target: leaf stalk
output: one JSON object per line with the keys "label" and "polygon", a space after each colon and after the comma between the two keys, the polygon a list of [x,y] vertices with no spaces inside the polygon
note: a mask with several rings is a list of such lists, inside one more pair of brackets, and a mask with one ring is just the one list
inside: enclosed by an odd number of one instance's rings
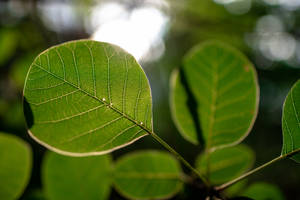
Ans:
{"label": "leaf stalk", "polygon": [[192,165],[188,162],[177,152],[162,139],[157,135],[153,132],[149,134],[158,142],[163,146],[170,152],[178,159],[188,168],[199,177],[206,187],[209,187],[209,184],[207,180],[198,170],[191,166]]}
{"label": "leaf stalk", "polygon": [[243,179],[244,179],[249,176],[260,170],[264,169],[264,168],[269,166],[277,162],[278,161],[285,159],[294,155],[300,152],[300,149],[298,149],[284,155],[281,155],[266,163],[254,169],[249,171],[242,175],[228,182],[216,187],[215,188],[216,191],[221,191],[238,182]]}

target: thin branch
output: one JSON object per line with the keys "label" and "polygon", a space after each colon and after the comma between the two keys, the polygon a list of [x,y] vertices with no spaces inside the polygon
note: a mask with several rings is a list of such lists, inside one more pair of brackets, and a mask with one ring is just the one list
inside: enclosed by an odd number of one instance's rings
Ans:
{"label": "thin branch", "polygon": [[162,139],[159,136],[152,132],[153,133],[149,133],[153,138],[163,146],[170,152],[174,155],[187,167],[194,173],[198,176],[205,185],[207,187],[209,187],[209,184],[206,178],[197,170],[193,167],[178,153]]}
{"label": "thin branch", "polygon": [[244,174],[239,177],[232,180],[219,186],[215,187],[216,192],[217,191],[220,191],[225,189],[241,180],[253,174],[258,171],[275,163],[276,162],[292,156],[300,152],[300,149],[297,149],[287,154],[283,155],[281,155],[270,161],[248,172]]}

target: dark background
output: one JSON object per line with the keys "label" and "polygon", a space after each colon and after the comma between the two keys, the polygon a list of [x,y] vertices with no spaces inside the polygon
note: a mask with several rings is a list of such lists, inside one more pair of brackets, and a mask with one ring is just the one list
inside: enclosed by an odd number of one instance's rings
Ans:
{"label": "dark background", "polygon": [[[300,76],[300,0],[168,0],[67,0],[63,1],[53,0],[36,1],[32,0],[13,0],[9,1],[0,1],[0,131],[6,132],[20,136],[31,144],[34,152],[34,165],[30,183],[21,199],[42,199],[42,189],[40,177],[40,166],[45,149],[36,143],[27,135],[22,111],[22,88],[26,73],[35,56],[43,50],[53,45],[71,40],[91,37],[95,39],[116,43],[135,55],[142,65],[150,80],[153,95],[154,109],[154,131],[193,163],[196,155],[202,150],[201,146],[195,146],[187,142],[180,136],[171,119],[168,100],[169,92],[169,76],[173,68],[180,66],[183,55],[193,46],[206,40],[218,40],[232,45],[244,52],[257,68],[260,87],[260,100],[259,113],[253,129],[244,142],[253,148],[256,153],[256,166],[272,159],[280,154],[282,145],[281,124],[281,114],[282,104],[287,93],[292,85]],[[288,199],[300,199],[300,165],[290,160],[285,160],[271,166],[250,177],[248,182],[262,181],[277,184]],[[134,149],[161,148],[155,141],[147,137],[129,146],[112,154],[116,157]],[[175,199],[184,199],[189,192],[187,191],[178,195]],[[110,199],[122,199],[114,191]]]}

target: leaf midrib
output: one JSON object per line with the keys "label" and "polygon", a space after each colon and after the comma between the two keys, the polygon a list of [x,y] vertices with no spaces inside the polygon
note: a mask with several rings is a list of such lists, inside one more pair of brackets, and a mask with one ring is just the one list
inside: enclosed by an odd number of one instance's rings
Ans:
{"label": "leaf midrib", "polygon": [[134,172],[117,172],[116,175],[116,177],[125,178],[133,178],[150,179],[179,179],[179,174],[175,173],[164,173],[146,172],[140,172],[142,173]]}
{"label": "leaf midrib", "polygon": [[139,127],[144,130],[150,135],[154,132],[151,131],[146,127],[142,125],[132,118],[125,113],[122,112],[109,103],[103,101],[97,97],[92,95],[86,91],[82,89],[70,82],[64,79],[49,71],[43,68],[43,67],[36,63],[32,64],[34,65],[40,69],[51,75],[56,78],[73,87],[77,89],[81,92],[92,98],[93,98],[98,101],[105,105],[115,112],[122,116],[128,120],[132,122]]}
{"label": "leaf midrib", "polygon": [[246,161],[243,158],[237,157],[237,159],[227,159],[225,163],[224,159],[223,161],[216,164],[215,163],[213,168],[212,166],[211,169],[210,173],[215,172],[224,168],[227,168],[234,165],[240,163],[244,163],[242,164],[246,163],[242,161]]}
{"label": "leaf midrib", "polygon": [[217,96],[218,96],[217,92],[217,88],[219,79],[218,74],[218,66],[217,64],[213,64],[213,72],[215,75],[213,79],[212,94],[212,102],[210,107],[211,113],[210,119],[209,122],[208,139],[207,145],[206,147],[206,151],[209,151],[212,141],[211,142],[212,138],[213,131],[212,131],[215,119],[216,105]]}

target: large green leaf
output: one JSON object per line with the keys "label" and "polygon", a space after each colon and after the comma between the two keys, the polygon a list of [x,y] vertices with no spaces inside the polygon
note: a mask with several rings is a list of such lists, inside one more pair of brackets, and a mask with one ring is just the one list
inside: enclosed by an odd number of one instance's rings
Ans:
{"label": "large green leaf", "polygon": [[248,147],[244,145],[237,145],[239,146],[228,147],[223,149],[219,149],[215,151],[208,154],[202,154],[198,157],[196,161],[196,165],[197,169],[201,172],[209,172],[209,175],[207,176],[212,184],[220,184],[230,180],[237,177],[245,172],[251,168],[254,162],[254,152]]}
{"label": "large green leaf", "polygon": [[[298,80],[292,88],[289,93],[285,101],[283,108],[282,126],[283,136],[283,142],[282,155],[285,155],[300,150],[300,80]],[[300,162],[300,154],[297,154],[293,156],[292,155],[292,159],[298,162]]]}
{"label": "large green leaf", "polygon": [[114,178],[115,187],[119,193],[126,197],[130,199],[164,199],[169,198],[175,195],[182,187],[182,183],[180,179],[181,171],[179,164],[174,158],[167,153],[158,151],[150,151],[149,150],[129,154],[119,159],[116,164]]}
{"label": "large green leaf", "polygon": [[197,106],[193,106],[199,116],[198,122],[201,126],[202,131],[207,150],[211,150],[236,144],[243,140],[247,136],[251,129],[256,118],[258,106],[259,90],[257,81],[256,72],[253,66],[243,54],[233,48],[221,43],[213,42],[208,42],[196,47],[188,53],[184,60],[183,75],[187,79],[188,86],[191,90],[193,95],[197,102]]}
{"label": "large green leaf", "polygon": [[46,156],[43,165],[42,178],[45,189],[46,195],[50,200],[80,200],[84,199],[95,200],[103,200],[108,199],[110,193],[110,189],[112,181],[111,163],[111,159],[109,155],[96,156],[84,157],[71,157],[63,156],[52,152],[48,152]]}
{"label": "large green leaf", "polygon": [[242,195],[247,197],[252,198],[256,200],[283,200],[285,199],[282,193],[279,188],[275,185],[270,184],[266,183],[257,183],[250,185],[243,193]]}
{"label": "large green leaf", "polygon": [[150,87],[144,71],[132,56],[118,47],[110,44],[87,40],[81,40],[66,43],[50,48],[39,55],[30,67],[24,88],[24,109],[29,130],[29,134],[37,141],[50,149],[59,153],[75,156],[96,155],[107,153],[127,145],[144,136],[152,130],[152,103]]}
{"label": "large green leaf", "polygon": [[32,155],[30,147],[23,141],[15,136],[7,134],[0,133],[0,199],[7,200],[11,200],[16,199],[20,197],[29,181],[32,163]]}

